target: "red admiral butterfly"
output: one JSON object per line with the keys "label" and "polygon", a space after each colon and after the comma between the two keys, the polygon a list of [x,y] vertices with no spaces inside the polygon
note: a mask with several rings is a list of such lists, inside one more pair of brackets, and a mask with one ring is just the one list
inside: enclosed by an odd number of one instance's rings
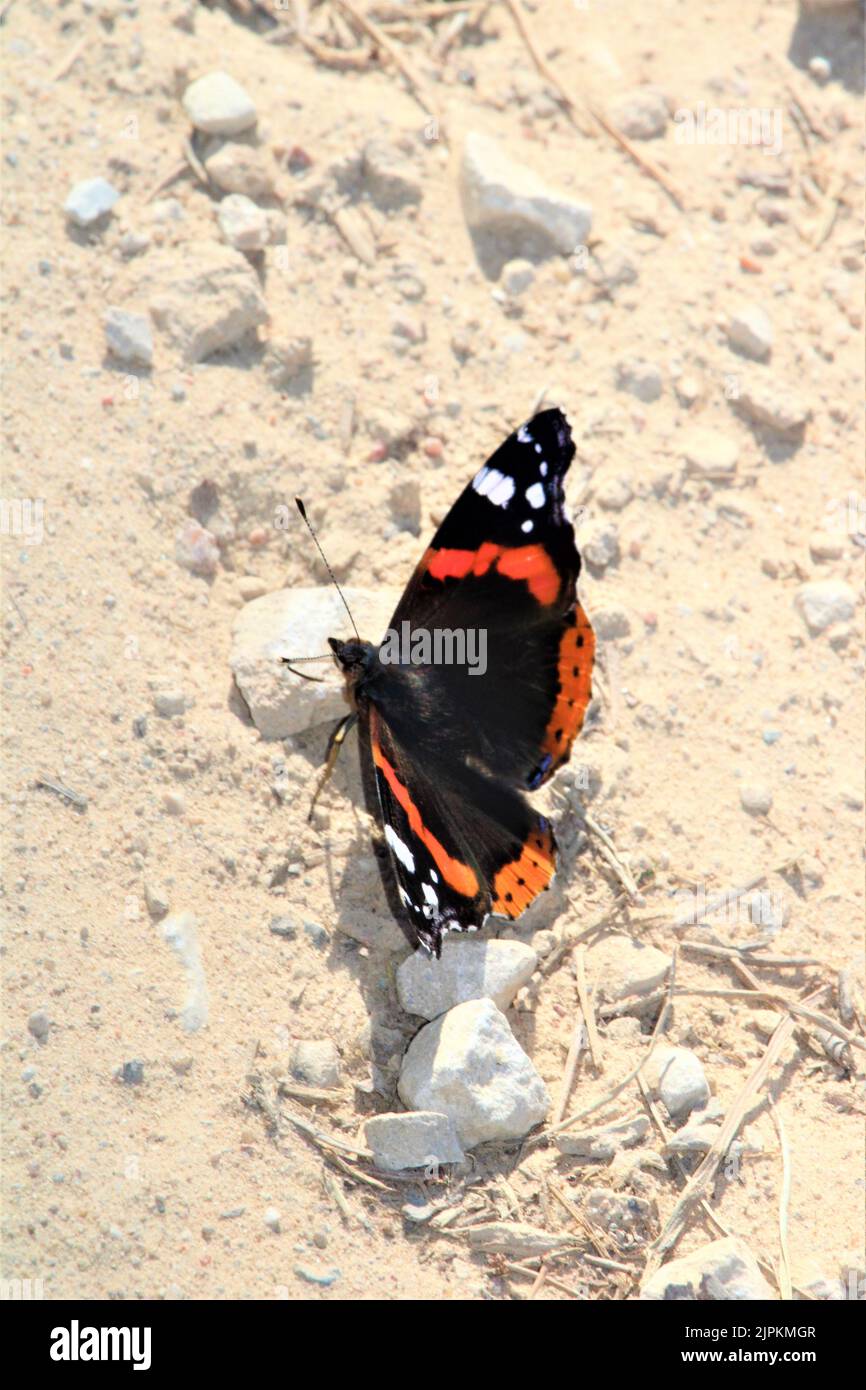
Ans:
{"label": "red admiral butterfly", "polygon": [[349,728],[358,720],[372,760],[382,821],[403,912],[401,924],[411,944],[439,957],[445,930],[475,930],[489,914],[515,920],[550,883],[555,871],[556,844],[549,822],[531,808],[523,792],[541,787],[568,758],[590,699],[595,635],[575,595],[580,560],[565,507],[563,481],[575,452],[567,420],[558,409],[547,409],[509,436],[463,490],[419,563],[390,623],[393,633],[486,632],[486,673],[464,664],[385,660],[385,645],[328,639],[345,677],[352,710],[331,737],[328,766]]}

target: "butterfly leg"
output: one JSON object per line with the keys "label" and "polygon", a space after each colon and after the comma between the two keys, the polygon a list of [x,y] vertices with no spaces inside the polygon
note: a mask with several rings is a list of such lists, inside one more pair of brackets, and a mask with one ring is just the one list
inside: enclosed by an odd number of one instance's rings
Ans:
{"label": "butterfly leg", "polygon": [[342,718],[331,732],[327,747],[325,764],[314,792],[307,819],[308,823],[311,821],[317,800],[320,794],[331,775],[342,745],[346,737],[358,720],[358,714],[353,711]]}

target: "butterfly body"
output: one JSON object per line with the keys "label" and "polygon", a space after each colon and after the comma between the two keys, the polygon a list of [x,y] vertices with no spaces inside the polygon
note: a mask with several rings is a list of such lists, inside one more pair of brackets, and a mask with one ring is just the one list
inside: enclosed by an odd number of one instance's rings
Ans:
{"label": "butterfly body", "polygon": [[556,849],[552,828],[526,798],[567,760],[590,698],[594,636],[575,594],[580,561],[565,508],[563,480],[575,451],[563,413],[547,409],[510,436],[465,488],[421,559],[393,617],[386,643],[330,641],[372,762],[381,817],[403,915],[401,924],[412,944],[438,956],[445,930],[476,930],[488,914],[516,919],[554,877]]}

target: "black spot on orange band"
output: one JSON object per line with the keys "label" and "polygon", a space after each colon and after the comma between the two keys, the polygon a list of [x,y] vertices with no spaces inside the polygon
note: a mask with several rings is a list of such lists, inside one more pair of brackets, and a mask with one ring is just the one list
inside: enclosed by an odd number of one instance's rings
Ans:
{"label": "black spot on orange band", "polygon": [[552,834],[548,827],[540,826],[534,830],[516,858],[503,866],[494,876],[491,912],[513,919],[519,917],[530,903],[549,886],[555,872],[555,848]]}

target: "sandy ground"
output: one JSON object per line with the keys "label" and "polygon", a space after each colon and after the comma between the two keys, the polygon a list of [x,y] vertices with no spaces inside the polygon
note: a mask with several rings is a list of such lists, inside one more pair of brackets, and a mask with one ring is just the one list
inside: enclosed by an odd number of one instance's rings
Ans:
{"label": "sandy ground", "polygon": [[[289,1116],[354,1142],[366,1115],[393,1107],[394,1062],[419,1024],[397,1006],[393,971],[406,951],[379,884],[353,751],[342,759],[312,827],[304,820],[327,729],[270,744],[252,726],[227,669],[233,624],[247,594],[322,580],[307,537],[272,527],[274,508],[303,493],[340,578],[372,588],[403,585],[433,525],[487,453],[530,412],[541,390],[568,413],[579,446],[569,494],[587,509],[587,531],[615,527],[620,558],[584,579],[587,610],[615,614],[600,645],[598,707],[576,754],[589,791],[548,795],[566,853],[557,886],[514,932],[544,949],[598,921],[671,953],[683,890],[709,893],[761,877],[787,916],[771,950],[813,964],[754,968],[763,987],[794,1000],[823,986],[814,1006],[839,1022],[839,970],[863,990],[863,608],[812,634],[796,602],[803,585],[824,580],[863,586],[862,80],[857,14],[803,17],[794,3],[534,4],[523,13],[565,91],[602,109],[639,84],[656,85],[671,109],[755,107],[782,115],[780,152],[677,144],[674,126],[634,147],[663,169],[682,206],[602,130],[585,136],[554,101],[502,4],[444,46],[444,24],[406,23],[391,31],[433,101],[440,132],[386,64],[340,72],[289,39],[268,44],[265,8],[162,3],[4,4],[4,499],[42,499],[44,534],[27,536],[5,513],[3,542],[4,1276],[41,1279],[46,1298],[523,1298],[533,1280],[469,1249],[460,1228],[489,1216],[573,1232],[583,1250],[623,1263],[610,1234],[575,1225],[558,1192],[580,1212],[612,1175],[541,1146],[479,1149],[473,1171],[426,1195],[460,1208],[445,1232],[403,1216],[423,1195],[414,1181],[375,1184],[336,1164]],[[213,194],[189,170],[152,196],[182,158],[189,125],[177,98],[190,79],[223,67],[255,100],[260,147],[275,159],[287,238],[257,262],[271,324],[241,346],[189,367],[157,331],[152,369],[130,372],[105,355],[105,307],[145,308],[139,284],[152,259],[220,239]],[[789,1243],[795,1283],[816,1290],[863,1257],[863,1066],[829,1058],[812,1032],[797,1031],[770,1076],[790,1162]],[[547,258],[515,302],[480,267],[460,207],[457,172],[463,134],[475,128],[595,210],[586,262]],[[372,213],[373,265],[362,264],[330,220],[296,203],[306,156],[313,176],[380,135],[400,146],[422,186],[421,204]],[[767,1047],[767,1003],[694,995],[678,999],[668,1037],[698,1053],[721,1107],[729,1106]],[[715,1217],[778,1269],[782,1147],[763,1093],[744,1132],[759,1151],[707,1191]],[[621,1191],[647,1200],[648,1228],[617,1272],[567,1255],[537,1297],[634,1298],[651,1241],[671,1213],[684,1179],[671,1165],[626,1176]],[[578,1005],[566,955],[510,1011],[514,1030],[558,1101]],[[250,1092],[272,1101],[295,1039],[331,1037],[342,1051],[342,1083],[326,1106],[284,1098],[278,1136]],[[197,578],[174,558],[192,488],[214,479],[228,525],[216,575]],[[186,973],[144,897],[193,914],[208,1003],[207,1026],[185,1031]],[[637,1064],[648,1039],[630,1024],[602,1030],[601,1070],[580,1066],[568,1110],[582,1109]],[[801,434],[788,439],[748,418],[736,398],[766,371],[809,417]],[[102,174],[122,195],[103,227],[71,231],[61,206],[73,183]],[[731,349],[725,325],[743,303],[762,305],[773,328],[772,359],[761,366]],[[288,389],[276,389],[264,368],[267,336],[312,335],[314,365]],[[732,965],[679,949],[680,988],[747,990]],[[683,441],[698,424],[737,456],[732,472],[703,477],[684,461]],[[582,799],[642,887],[635,904],[580,827]],[[662,394],[648,403],[622,389],[622,364],[636,357],[658,368]],[[420,535],[395,525],[392,489],[408,479],[420,484]],[[328,943],[271,934],[274,916],[321,924]],[[685,1253],[719,1233],[697,1208],[678,1246]],[[735,945],[756,934],[740,914],[701,939]],[[185,714],[161,718],[152,698],[168,685],[186,696]],[[644,1109],[634,1085],[599,1118]],[[83,809],[37,782],[49,776],[87,798]],[[766,815],[743,809],[743,788],[772,797]],[[349,32],[344,19],[319,35],[338,46]],[[146,243],[129,258],[120,244],[130,232]]]}

